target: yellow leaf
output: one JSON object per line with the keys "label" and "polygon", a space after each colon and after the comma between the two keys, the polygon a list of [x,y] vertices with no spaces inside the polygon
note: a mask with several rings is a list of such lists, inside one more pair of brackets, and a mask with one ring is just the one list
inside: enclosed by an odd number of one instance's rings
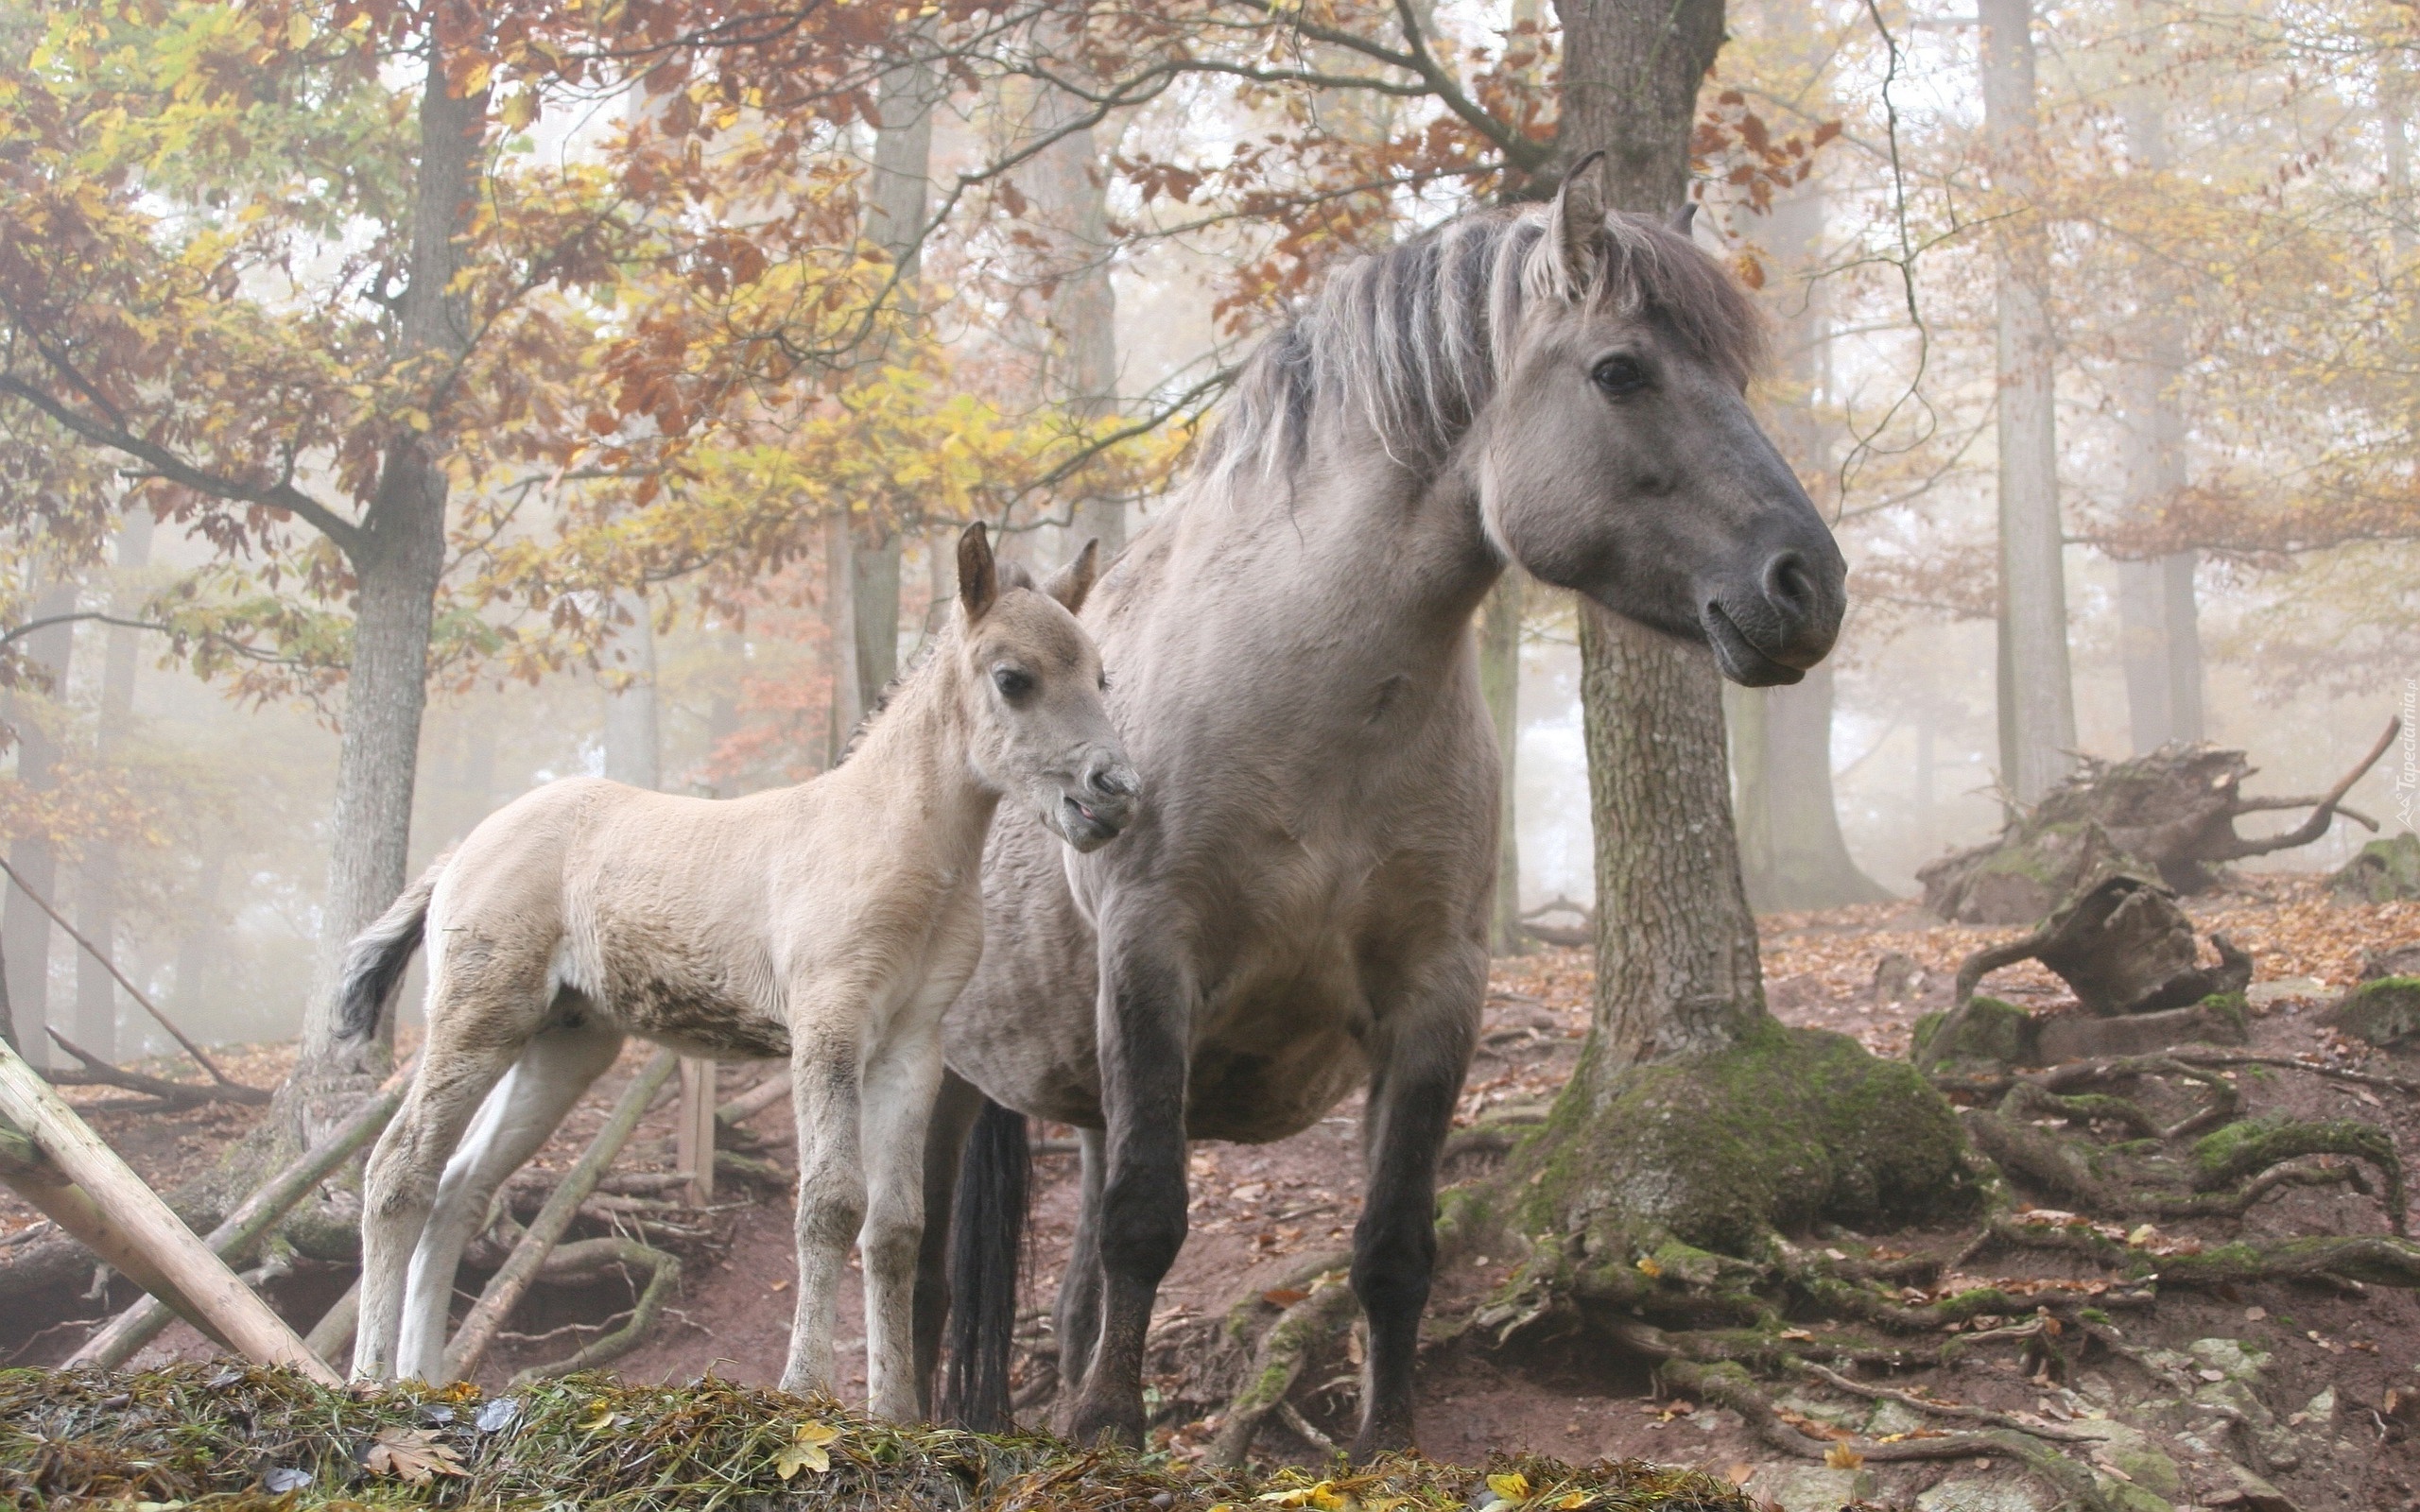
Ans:
{"label": "yellow leaf", "polygon": [[462,89],[464,96],[475,95],[487,90],[492,79],[493,70],[492,64],[483,60],[473,67],[463,80]]}
{"label": "yellow leaf", "polygon": [[499,113],[507,129],[516,130],[526,128],[536,117],[538,102],[534,91],[521,90],[508,95],[502,104]]}
{"label": "yellow leaf", "polygon": [[1526,1503],[1531,1495],[1531,1487],[1524,1473],[1514,1472],[1488,1476],[1486,1484],[1499,1498],[1514,1503]]}
{"label": "yellow leaf", "polygon": [[602,1399],[591,1402],[590,1416],[576,1426],[579,1432],[594,1432],[611,1425],[614,1417],[611,1403]]}
{"label": "yellow leaf", "polygon": [[299,50],[308,43],[312,35],[312,26],[309,16],[305,12],[298,11],[289,16],[285,30],[285,43],[289,50]]}
{"label": "yellow leaf", "polygon": [[1834,1469],[1853,1470],[1861,1467],[1864,1462],[1864,1456],[1845,1443],[1836,1441],[1826,1451],[1824,1458],[1826,1465]]}
{"label": "yellow leaf", "polygon": [[1644,1274],[1651,1278],[1660,1277],[1663,1273],[1663,1266],[1651,1256],[1643,1256],[1636,1263],[1636,1268]]}
{"label": "yellow leaf", "polygon": [[830,1458],[825,1447],[840,1436],[838,1431],[820,1421],[810,1420],[798,1425],[791,1441],[775,1460],[775,1471],[783,1481],[789,1481],[803,1469],[821,1473],[830,1469]]}
{"label": "yellow leaf", "polygon": [[1579,1509],[1589,1505],[1592,1499],[1588,1493],[1578,1489],[1567,1493],[1555,1503],[1560,1512],[1578,1512]]}

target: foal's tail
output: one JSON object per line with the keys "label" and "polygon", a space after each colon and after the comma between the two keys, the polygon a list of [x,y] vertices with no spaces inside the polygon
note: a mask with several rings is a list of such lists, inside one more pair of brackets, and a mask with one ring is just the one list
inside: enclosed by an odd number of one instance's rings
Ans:
{"label": "foal's tail", "polygon": [[360,1040],[371,1037],[398,992],[409,961],[420,946],[433,891],[452,854],[442,855],[397,898],[384,914],[348,945],[338,983],[338,1035],[342,1040]]}
{"label": "foal's tail", "polygon": [[969,1134],[953,1207],[949,1263],[951,1304],[947,1327],[948,1351],[938,1415],[942,1420],[980,1432],[1006,1432],[1011,1428],[1009,1378],[1019,1292],[1019,1265],[1028,1219],[1030,1159],[1026,1117],[987,1098]]}

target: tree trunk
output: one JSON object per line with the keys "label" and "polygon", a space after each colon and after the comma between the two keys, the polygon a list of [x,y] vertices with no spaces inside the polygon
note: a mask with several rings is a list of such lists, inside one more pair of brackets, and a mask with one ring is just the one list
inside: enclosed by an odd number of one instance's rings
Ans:
{"label": "tree trunk", "polygon": [[2076,741],[2064,577],[2064,541],[2057,483],[2053,336],[2047,306],[2048,256],[2045,227],[2030,203],[2037,146],[2031,0],[1980,0],[1986,133],[2008,213],[1994,235],[1996,325],[1998,486],[2004,698],[2010,727],[2002,741],[2014,763],[2001,776],[2020,802],[2031,804],[2068,772]]}
{"label": "tree trunk", "polygon": [[660,787],[660,738],[656,645],[650,607],[644,593],[631,592],[618,595],[634,621],[623,635],[631,655],[622,672],[628,680],[605,690],[604,741],[604,776],[647,790]]}
{"label": "tree trunk", "polygon": [[[338,1040],[334,988],[342,954],[352,938],[382,913],[404,887],[435,594],[442,574],[447,485],[441,435],[407,430],[387,444],[377,485],[361,524],[343,543],[358,587],[332,830],[330,868],[316,986],[305,1008],[296,1066],[272,1118],[294,1147],[272,1152],[285,1157],[312,1143],[365,1082],[382,1078],[391,1062],[391,1015],[365,1045]],[[489,96],[456,97],[448,92],[441,50],[432,40],[419,114],[419,149],[410,232],[408,284],[399,303],[400,347],[405,354],[440,358],[466,353],[470,340],[467,298],[453,286],[475,202],[475,179]]]}
{"label": "tree trunk", "polygon": [[[25,1060],[40,1069],[53,1063],[47,1032],[51,920],[19,886],[9,885],[0,914],[0,957],[5,957],[15,1047]],[[42,724],[50,711],[32,708],[33,698],[20,692],[9,699],[17,753],[17,780],[28,794],[44,793],[56,783],[55,768],[61,753],[60,743]],[[26,637],[26,662],[48,676],[55,696],[63,696],[76,628],[72,623],[48,627]],[[56,883],[56,858],[46,840],[27,836],[10,848],[9,864],[25,884],[49,899]],[[30,618],[44,619],[75,611],[78,591],[74,583],[54,583],[37,596]]]}
{"label": "tree trunk", "polygon": [[[1118,412],[1118,365],[1107,197],[1108,173],[1091,128],[1067,129],[1091,107],[1067,92],[1045,86],[1034,103],[1033,129],[1037,137],[1065,131],[1036,155],[1025,175],[1046,247],[1041,275],[1049,290],[1048,319],[1058,351],[1050,389],[1074,420],[1090,424]],[[1123,549],[1127,536],[1124,500],[1085,495],[1075,499],[1070,532],[1072,546],[1091,538],[1099,541],[1104,562]],[[1078,66],[1062,55],[1069,50],[1063,17],[1047,10],[1037,24],[1039,47],[1063,69]]]}
{"label": "tree trunk", "polygon": [[[97,726],[96,755],[103,765],[123,762],[130,730],[139,631],[114,625],[106,634],[102,696]],[[119,858],[114,843],[99,842],[87,847],[78,883],[78,923],[85,936],[114,955]],[[75,1038],[82,1047],[106,1059],[116,1059],[116,985],[104,965],[87,953],[78,952]],[[130,618],[142,596],[126,578],[147,565],[154,522],[148,509],[138,506],[124,519],[116,539],[115,563],[118,578],[112,595],[112,613]]]}
{"label": "tree trunk", "polygon": [[1516,819],[1516,784],[1520,630],[1527,583],[1518,566],[1509,566],[1483,606],[1479,639],[1479,672],[1483,695],[1496,733],[1500,768],[1498,863],[1492,930],[1492,951],[1500,956],[1527,954],[1530,940],[1522,927]]}
{"label": "tree trunk", "polygon": [[[2119,562],[2120,645],[2134,753],[2147,754],[2169,741],[2198,742],[2205,737],[2202,710],[2202,671],[2194,577],[2197,554],[2188,549],[2148,560]],[[2119,420],[2128,436],[2125,507],[2138,517],[2154,516],[2187,486],[2186,425],[2177,392],[2186,367],[2185,337],[2164,290],[2154,281],[2137,291],[2137,303],[2144,315],[2135,337],[2139,346],[2121,381]],[[2131,158],[2144,170],[2164,173],[2172,165],[2161,99],[2152,92],[2138,91],[2127,100],[2124,113]]]}

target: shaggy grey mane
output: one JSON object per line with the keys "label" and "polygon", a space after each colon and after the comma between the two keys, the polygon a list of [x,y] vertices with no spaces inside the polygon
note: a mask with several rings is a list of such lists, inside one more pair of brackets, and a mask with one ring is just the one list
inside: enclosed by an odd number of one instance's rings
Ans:
{"label": "shaggy grey mane", "polygon": [[1264,343],[1246,363],[1206,449],[1197,486],[1223,490],[1248,472],[1285,474],[1302,459],[1315,412],[1339,404],[1360,409],[1393,458],[1407,465],[1435,465],[1450,453],[1510,370],[1524,312],[1542,301],[1649,316],[1736,384],[1744,384],[1763,355],[1764,323],[1743,290],[1717,261],[1652,217],[1609,214],[1599,264],[1585,288],[1573,286],[1547,236],[1551,205],[1478,212],[1340,268],[1297,319]]}

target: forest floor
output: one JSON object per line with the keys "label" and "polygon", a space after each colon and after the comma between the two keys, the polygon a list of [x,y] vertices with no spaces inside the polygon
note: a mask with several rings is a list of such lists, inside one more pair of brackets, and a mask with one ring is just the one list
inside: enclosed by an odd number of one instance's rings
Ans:
{"label": "forest floor", "polygon": [[[1951,1365],[1893,1375],[1892,1387],[2055,1421],[2115,1424],[2092,1461],[2178,1506],[2420,1510],[2420,1299],[2406,1292],[2276,1283],[2223,1294],[2172,1293],[2119,1320],[2133,1357],[2088,1356],[2064,1383],[2027,1369],[2013,1348],[1969,1349]],[[1420,1377],[1422,1447],[1431,1457],[1468,1464],[1517,1448],[1574,1462],[1634,1456],[1707,1468],[1791,1512],[1828,1512],[1854,1498],[1928,1512],[2027,1512],[2057,1500],[2010,1465],[1977,1460],[1839,1467],[1779,1457],[1731,1413],[1659,1395],[1644,1362],[1595,1345],[1499,1349],[1449,1325],[1509,1273],[1510,1258],[1470,1254],[1442,1273]],[[1163,1290],[1153,1333],[1161,1442],[1182,1455],[1202,1452],[1219,1399],[1196,1367],[1237,1297],[1283,1284],[1310,1256],[1340,1246],[1358,1211],[1359,1109],[1347,1104],[1308,1131],[1271,1146],[1202,1143],[1192,1154],[1191,1237]],[[1917,1016],[1947,1005],[1951,974],[1968,953],[2020,932],[1943,925],[1910,904],[1885,904],[1762,919],[1769,1000],[1781,1020],[1851,1034],[1878,1055],[1905,1057]],[[2360,952],[2420,941],[2420,903],[2346,904],[2309,878],[2261,876],[2187,904],[2204,932],[2224,932],[2256,959],[2252,1048],[2409,1075],[2418,1069],[2320,1029],[2314,1012],[2357,978]],[[679,1299],[650,1340],[614,1367],[632,1382],[686,1381],[707,1370],[738,1383],[772,1383],[786,1346],[793,1270],[787,1202],[766,1192],[738,1192],[710,1215]],[[1460,1122],[1550,1100],[1570,1074],[1588,1022],[1592,972],[1584,951],[1545,951],[1498,963]],[[193,1175],[251,1122],[251,1109],[211,1108],[177,1115],[95,1113],[95,1124],[157,1186]],[[2408,1165],[2420,1152],[2420,1112],[2400,1093],[2256,1068],[2237,1076],[2249,1112],[2365,1119],[2390,1128]],[[2380,1233],[2377,1201],[2338,1187],[2290,1189],[2239,1220],[2181,1220],[2161,1228],[2177,1245],[2251,1235]],[[481,1374],[493,1386],[525,1365],[566,1353],[629,1297],[609,1288],[535,1293]],[[1074,1218],[1074,1159],[1047,1154],[1040,1161],[1028,1306],[1045,1314]],[[1910,1408],[1807,1387],[1780,1401],[1796,1425],[1820,1436],[1904,1435],[1924,1423]],[[2100,1272],[2054,1254],[1989,1250],[1932,1289],[2091,1287]],[[0,1318],[0,1348],[12,1364],[60,1360],[106,1309],[95,1300],[42,1318]],[[572,1116],[537,1163],[557,1170],[577,1158],[644,1053],[634,1048]],[[1993,976],[1988,990],[2042,1013],[2074,1006],[2059,981],[2031,962]],[[1350,1366],[1340,1361],[1296,1398],[1308,1422],[1340,1432],[1350,1423]],[[1893,1250],[1947,1258],[1974,1235],[1971,1220],[1889,1234]],[[302,1269],[277,1299],[305,1328],[345,1280]],[[669,1168],[671,1107],[651,1113],[619,1169]],[[842,1395],[863,1392],[862,1332],[854,1295],[844,1298]],[[283,1072],[278,1047],[229,1055],[236,1077],[268,1086]],[[1261,1457],[1318,1460],[1311,1442],[1272,1422],[1258,1440]],[[779,1104],[752,1122],[768,1156],[787,1164],[788,1118]],[[134,1363],[147,1366],[203,1351],[201,1340],[179,1325]],[[1876,992],[1877,967],[1896,954],[1921,971],[1896,1001]],[[0,1201],[0,1254],[34,1215]],[[725,1068],[725,1097],[758,1080],[763,1067]],[[1869,1246],[1876,1238],[1831,1230],[1807,1242]]]}

